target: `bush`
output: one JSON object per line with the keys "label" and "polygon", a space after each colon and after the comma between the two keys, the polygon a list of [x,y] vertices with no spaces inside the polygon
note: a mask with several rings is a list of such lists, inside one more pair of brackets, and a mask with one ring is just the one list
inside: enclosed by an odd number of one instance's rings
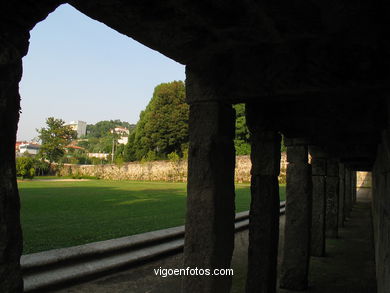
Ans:
{"label": "bush", "polygon": [[38,176],[42,176],[47,175],[49,174],[51,170],[50,168],[50,164],[47,162],[46,161],[35,158],[33,158],[34,162],[35,175]]}
{"label": "bush", "polygon": [[91,160],[91,164],[95,165],[106,164],[109,162],[107,160],[94,157],[90,158]]}
{"label": "bush", "polygon": [[146,155],[142,158],[141,162],[145,162],[154,161],[158,159],[158,157],[156,153],[157,152],[152,151],[148,151]]}
{"label": "bush", "polygon": [[171,152],[173,153],[169,153],[167,156],[168,160],[169,160],[174,163],[179,162],[180,160],[180,156],[175,152]]}
{"label": "bush", "polygon": [[34,177],[35,173],[34,162],[34,158],[30,157],[20,157],[16,159],[16,170],[17,176],[19,176],[23,178],[21,179],[25,179],[27,178],[31,179]]}
{"label": "bush", "polygon": [[251,151],[251,147],[250,144],[242,140],[235,140],[234,142],[236,151],[236,155],[249,155]]}

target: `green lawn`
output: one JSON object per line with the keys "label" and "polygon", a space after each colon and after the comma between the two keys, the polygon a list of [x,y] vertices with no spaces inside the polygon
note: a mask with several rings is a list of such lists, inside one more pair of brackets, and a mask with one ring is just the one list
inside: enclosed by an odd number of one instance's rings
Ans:
{"label": "green lawn", "polygon": [[[24,241],[24,254],[57,248],[66,247],[146,232],[180,225],[184,225],[186,187],[184,183],[117,181],[94,180],[90,181],[68,182],[33,181],[18,182],[22,206],[21,213]],[[247,210],[250,202],[249,184],[236,184],[236,212]],[[283,200],[285,195],[285,189],[282,185],[280,192]]]}

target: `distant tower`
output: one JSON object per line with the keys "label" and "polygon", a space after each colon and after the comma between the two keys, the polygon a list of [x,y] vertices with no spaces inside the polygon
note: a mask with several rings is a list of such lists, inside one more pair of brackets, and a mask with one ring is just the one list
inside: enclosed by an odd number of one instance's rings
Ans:
{"label": "distant tower", "polygon": [[74,130],[77,132],[77,138],[79,138],[86,135],[86,131],[87,123],[83,121],[77,120],[76,121],[72,121],[68,123],[64,124],[68,126],[69,126]]}

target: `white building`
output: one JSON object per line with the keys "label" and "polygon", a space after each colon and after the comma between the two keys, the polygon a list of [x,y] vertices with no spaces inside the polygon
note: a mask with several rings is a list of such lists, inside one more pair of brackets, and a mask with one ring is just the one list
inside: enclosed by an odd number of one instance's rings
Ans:
{"label": "white building", "polygon": [[128,136],[123,136],[118,139],[118,144],[127,144],[128,142]]}
{"label": "white building", "polygon": [[118,126],[117,128],[111,129],[111,133],[115,133],[121,136],[120,137],[118,140],[118,143],[121,144],[127,144],[128,142],[129,129],[125,127]]}
{"label": "white building", "polygon": [[129,129],[125,127],[118,126],[113,129],[111,129],[111,133],[115,133],[121,135],[129,135]]}
{"label": "white building", "polygon": [[27,144],[20,144],[19,147],[19,152],[22,154],[26,154],[37,155],[41,146],[37,144],[29,143],[25,143]]}
{"label": "white building", "polygon": [[72,121],[64,125],[70,126],[73,130],[75,130],[77,133],[77,138],[80,138],[81,136],[85,136],[86,134],[87,123],[83,121],[77,120],[76,121]]}
{"label": "white building", "polygon": [[88,153],[88,157],[91,158],[105,159],[106,160],[110,154],[108,153]]}

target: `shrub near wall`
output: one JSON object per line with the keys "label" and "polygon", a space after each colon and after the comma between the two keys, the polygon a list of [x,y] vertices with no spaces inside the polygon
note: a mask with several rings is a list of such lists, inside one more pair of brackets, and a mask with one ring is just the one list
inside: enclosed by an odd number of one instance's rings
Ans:
{"label": "shrub near wall", "polygon": [[[178,161],[174,160],[166,160],[164,161],[137,162],[125,163],[118,165],[109,164],[105,165],[79,165],[65,164],[62,166],[58,166],[56,171],[59,176],[88,176],[111,180],[126,180],[149,181],[185,182],[187,181],[187,161],[183,160]],[[250,182],[250,174],[251,164],[249,156],[237,156],[236,159],[235,178],[236,182],[241,183]],[[285,176],[286,164],[285,155],[282,154],[281,167],[281,175],[279,178],[280,183],[285,183]]]}

